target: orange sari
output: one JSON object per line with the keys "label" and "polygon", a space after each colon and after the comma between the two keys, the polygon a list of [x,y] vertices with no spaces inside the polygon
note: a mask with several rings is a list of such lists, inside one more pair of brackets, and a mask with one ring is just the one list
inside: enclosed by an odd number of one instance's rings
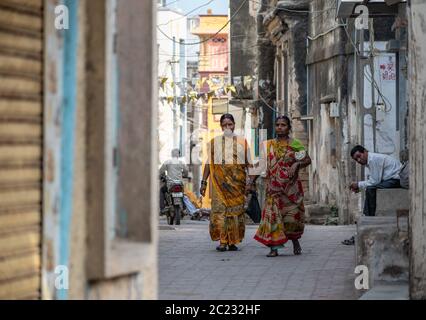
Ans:
{"label": "orange sari", "polygon": [[245,231],[245,217],[244,213],[246,177],[247,157],[247,143],[245,139],[236,136],[230,137],[219,136],[210,141],[209,150],[209,154],[210,176],[212,184],[212,206],[209,229],[211,238],[214,242],[220,240],[220,244],[235,245],[241,242],[244,237]]}

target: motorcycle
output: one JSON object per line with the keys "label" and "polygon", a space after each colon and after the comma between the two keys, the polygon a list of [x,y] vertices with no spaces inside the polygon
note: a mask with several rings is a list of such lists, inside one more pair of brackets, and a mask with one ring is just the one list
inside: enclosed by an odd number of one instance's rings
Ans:
{"label": "motorcycle", "polygon": [[184,186],[182,181],[178,180],[168,180],[166,184],[167,186],[167,191],[165,195],[165,199],[166,205],[165,212],[167,219],[167,223],[170,225],[177,224],[175,225],[180,225],[180,221],[184,214],[184,204],[183,200],[184,194]]}

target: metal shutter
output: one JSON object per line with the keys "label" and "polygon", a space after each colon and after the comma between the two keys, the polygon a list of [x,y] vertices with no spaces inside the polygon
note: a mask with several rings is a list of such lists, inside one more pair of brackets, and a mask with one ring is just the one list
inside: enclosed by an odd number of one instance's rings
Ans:
{"label": "metal shutter", "polygon": [[43,0],[0,0],[0,299],[39,299],[41,283],[41,211],[42,187],[42,122],[43,58]]}

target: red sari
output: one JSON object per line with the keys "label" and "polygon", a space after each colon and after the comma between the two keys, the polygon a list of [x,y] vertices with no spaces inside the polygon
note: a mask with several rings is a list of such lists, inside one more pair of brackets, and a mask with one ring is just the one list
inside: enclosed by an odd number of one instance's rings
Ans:
{"label": "red sari", "polygon": [[304,229],[304,207],[303,200],[304,194],[301,182],[297,176],[294,180],[289,179],[288,173],[291,167],[296,161],[296,157],[299,159],[304,153],[304,148],[300,141],[294,139],[289,145],[281,143],[275,139],[267,141],[265,154],[266,158],[265,161],[267,165],[266,170],[266,191],[265,204],[261,222],[254,238],[261,243],[271,247],[277,246],[281,246],[289,240],[297,240],[302,236]]}

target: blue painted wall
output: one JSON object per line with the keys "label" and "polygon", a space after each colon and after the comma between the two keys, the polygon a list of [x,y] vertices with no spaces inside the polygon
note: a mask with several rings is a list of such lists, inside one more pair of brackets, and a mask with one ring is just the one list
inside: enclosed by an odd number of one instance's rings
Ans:
{"label": "blue painted wall", "polygon": [[[65,266],[69,266],[71,220],[73,207],[74,155],[75,140],[77,87],[77,60],[78,38],[78,14],[79,0],[64,0],[64,4],[69,8],[69,30],[62,30],[64,39],[62,90],[63,92],[61,133],[61,191],[60,206],[59,229],[59,237],[60,241],[59,250],[59,264]],[[64,300],[68,298],[68,294],[67,290],[57,288],[56,299]]]}

